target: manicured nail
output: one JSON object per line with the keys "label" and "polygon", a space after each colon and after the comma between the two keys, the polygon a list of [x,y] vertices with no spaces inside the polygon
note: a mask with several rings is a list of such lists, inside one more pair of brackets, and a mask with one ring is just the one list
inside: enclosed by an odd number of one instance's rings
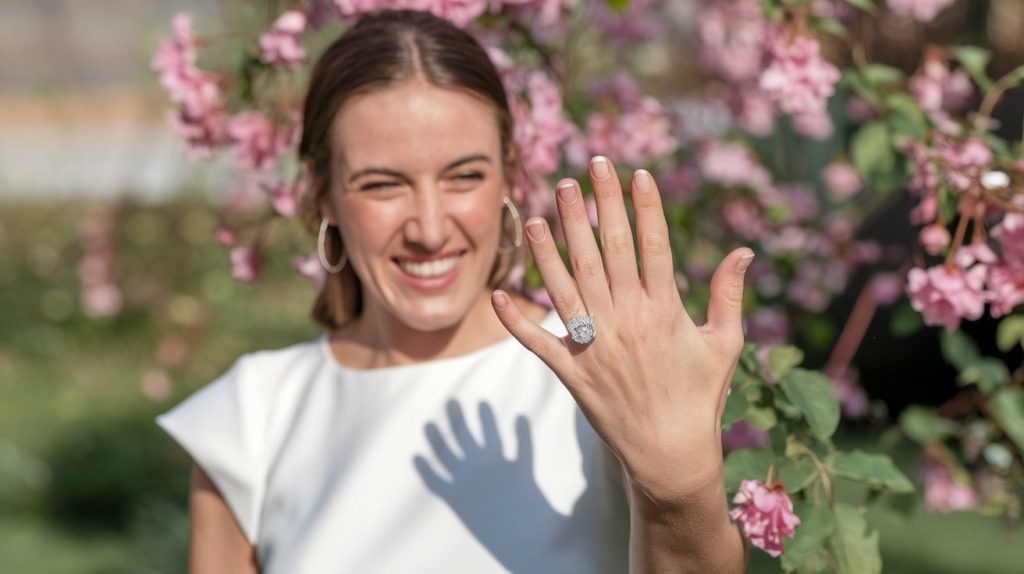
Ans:
{"label": "manicured nail", "polygon": [[610,166],[608,160],[601,156],[597,156],[591,159],[591,171],[594,177],[599,181],[606,181],[610,176]]}
{"label": "manicured nail", "polygon": [[736,264],[736,270],[741,273],[745,272],[752,262],[755,256],[754,253],[750,253],[750,254],[742,256]]}
{"label": "manicured nail", "polygon": [[647,171],[643,169],[637,169],[634,174],[634,182],[638,190],[642,192],[650,191],[652,180],[651,174]]}
{"label": "manicured nail", "polygon": [[570,182],[566,182],[557,187],[556,192],[559,198],[564,204],[569,205],[573,204],[577,198],[576,187],[574,183]]}
{"label": "manicured nail", "polygon": [[534,220],[528,222],[526,226],[527,233],[532,241],[538,242],[542,241],[545,236],[544,223]]}
{"label": "manicured nail", "polygon": [[492,303],[496,309],[500,310],[504,309],[508,301],[507,296],[501,291],[494,291],[492,294]]}

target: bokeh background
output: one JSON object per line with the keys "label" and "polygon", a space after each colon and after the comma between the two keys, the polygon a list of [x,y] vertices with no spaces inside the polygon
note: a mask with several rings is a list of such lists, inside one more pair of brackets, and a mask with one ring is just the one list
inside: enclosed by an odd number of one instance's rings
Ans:
{"label": "bokeh background", "polygon": [[[308,315],[315,293],[309,280],[296,273],[283,256],[267,258],[259,284],[233,280],[224,248],[212,240],[219,221],[214,206],[230,197],[235,187],[228,159],[194,164],[183,157],[181,141],[165,127],[167,100],[150,68],[150,56],[174,14],[186,10],[210,26],[229,30],[242,10],[228,2],[185,0],[162,2],[115,0],[0,0],[0,572],[78,573],[185,572],[189,458],[154,425],[152,418],[221,373],[239,353],[282,346],[316,335]],[[1024,561],[1024,536],[997,519],[974,513],[928,514],[914,499],[872,508],[887,572],[1020,572]],[[957,392],[956,371],[940,359],[937,329],[923,329],[902,338],[893,334],[895,307],[878,311],[855,358],[861,384],[872,401],[873,417],[843,425],[836,443],[870,450],[885,439],[879,430],[910,403],[939,405]],[[986,44],[995,51],[994,76],[1024,62],[1024,2],[1016,0],[958,1],[927,34],[948,40]],[[666,99],[696,84],[696,1],[676,0],[676,23],[663,48],[642,58],[653,66],[651,90]],[[822,365],[871,270],[852,279],[850,289],[832,302],[820,321],[795,336],[814,367]],[[886,51],[874,57],[912,73],[917,64],[923,33],[888,24],[863,32]],[[886,243],[912,245],[916,233],[905,221],[912,202],[896,200],[875,213],[860,233]],[[308,251],[314,244],[296,222],[284,220],[269,228],[277,243]],[[1019,139],[1023,97],[1014,91],[999,109],[1007,139]],[[980,342],[991,341],[995,322],[982,320],[964,328]],[[917,450],[895,446],[898,464],[914,477]],[[983,351],[1019,365],[1020,353],[1003,354],[992,346]],[[754,553],[756,571],[771,571],[773,564]]]}

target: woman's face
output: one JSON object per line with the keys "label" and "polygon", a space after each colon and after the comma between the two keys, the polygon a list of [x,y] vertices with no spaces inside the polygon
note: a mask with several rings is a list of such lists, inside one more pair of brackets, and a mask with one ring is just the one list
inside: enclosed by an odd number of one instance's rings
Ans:
{"label": "woman's face", "polygon": [[417,330],[433,331],[457,324],[480,299],[494,264],[500,239],[503,203],[501,198],[509,193],[502,164],[501,142],[496,112],[492,105],[466,91],[433,86],[423,81],[412,80],[350,98],[337,113],[332,128],[332,187],[324,213],[339,226],[348,259],[363,284],[364,313],[379,317],[388,315]]}

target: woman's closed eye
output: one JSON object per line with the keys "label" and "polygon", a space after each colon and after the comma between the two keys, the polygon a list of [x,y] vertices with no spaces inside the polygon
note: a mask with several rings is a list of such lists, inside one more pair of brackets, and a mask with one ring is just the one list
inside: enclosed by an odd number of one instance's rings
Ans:
{"label": "woman's closed eye", "polygon": [[468,189],[474,187],[485,179],[484,173],[479,171],[468,171],[466,172],[460,172],[452,176],[450,180],[453,186],[457,189]]}
{"label": "woman's closed eye", "polygon": [[370,181],[360,185],[358,190],[363,191],[383,190],[396,188],[402,184],[397,181]]}

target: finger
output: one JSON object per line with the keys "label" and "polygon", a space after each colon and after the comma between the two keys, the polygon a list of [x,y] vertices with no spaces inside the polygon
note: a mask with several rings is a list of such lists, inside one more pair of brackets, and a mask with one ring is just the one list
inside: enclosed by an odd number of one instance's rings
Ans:
{"label": "finger", "polygon": [[567,270],[554,242],[546,221],[539,217],[529,218],[526,224],[526,228],[531,250],[537,263],[538,268],[553,305],[563,322],[567,322],[569,318],[583,313],[587,311],[574,280]]}
{"label": "finger", "polygon": [[525,347],[536,355],[557,374],[568,372],[571,359],[567,348],[563,341],[525,316],[504,290],[497,290],[492,293],[492,305],[499,319],[505,328]]}
{"label": "finger", "polygon": [[423,481],[429,489],[440,496],[445,497],[453,492],[452,484],[443,479],[430,465],[424,457],[416,455],[413,460],[414,466]]}
{"label": "finger", "polygon": [[480,402],[478,407],[483,433],[483,449],[497,452],[498,454],[502,454],[502,444],[495,417],[492,408],[485,402]]}
{"label": "finger", "polygon": [[456,470],[460,465],[461,461],[444,440],[436,424],[432,423],[428,423],[425,428],[425,432],[427,439],[433,450],[439,462],[454,476]]}
{"label": "finger", "polygon": [[459,403],[453,400],[448,400],[446,407],[453,435],[462,449],[464,454],[468,457],[472,451],[479,450],[480,446],[476,441],[471,432],[466,422],[463,412]]}
{"label": "finger", "polygon": [[602,156],[592,158],[590,168],[598,214],[599,232],[602,253],[613,303],[626,303],[634,301],[640,290],[640,285],[631,229],[624,202],[621,185],[610,160]]}
{"label": "finger", "polygon": [[669,232],[658,187],[650,173],[645,170],[637,170],[632,178],[631,194],[635,210],[637,243],[640,256],[641,270],[641,282],[647,293],[656,298],[678,298],[673,272],[673,263],[669,240]]}
{"label": "finger", "polygon": [[742,322],[742,307],[745,273],[755,254],[748,248],[740,248],[730,253],[717,267],[711,281],[711,290],[708,312],[708,323],[702,327],[706,339],[710,339],[722,350],[738,355],[742,348],[743,341]]}
{"label": "finger", "polygon": [[515,428],[517,439],[517,451],[516,462],[526,468],[533,469],[532,459],[533,461],[532,441],[530,435],[530,429],[528,420],[525,416],[519,415],[516,419],[515,424]]}
{"label": "finger", "polygon": [[557,205],[568,249],[570,262],[579,292],[585,306],[589,312],[602,316],[610,315],[612,307],[608,281],[587,211],[577,182],[571,179],[564,179],[556,187]]}

